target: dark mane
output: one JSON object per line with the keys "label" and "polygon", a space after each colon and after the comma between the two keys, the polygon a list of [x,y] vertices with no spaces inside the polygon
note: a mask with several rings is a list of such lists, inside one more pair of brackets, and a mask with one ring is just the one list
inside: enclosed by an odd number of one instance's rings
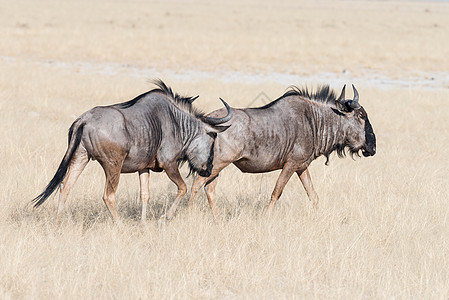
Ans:
{"label": "dark mane", "polygon": [[152,93],[161,93],[167,96],[171,100],[173,101],[175,105],[193,115],[198,118],[204,117],[204,113],[193,107],[191,103],[199,96],[193,97],[182,96],[177,93],[174,93],[172,89],[165,84],[162,80],[158,79],[152,82],[159,88],[156,88],[138,96],[135,98],[126,102],[119,104],[120,108],[128,108],[132,106],[145,96]]}
{"label": "dark mane", "polygon": [[115,105],[117,106],[124,109],[128,108],[132,106],[147,95],[151,93],[153,91],[149,91],[149,92],[144,93],[131,100],[121,103]]}
{"label": "dark mane", "polygon": [[287,97],[292,96],[299,96],[311,100],[319,102],[332,104],[336,102],[337,97],[334,91],[330,89],[329,85],[323,85],[319,86],[315,92],[309,90],[307,87],[303,88],[299,88],[295,86],[290,86],[288,91],[283,94],[282,96],[266,105],[258,108],[263,109],[268,108],[274,105],[279,101]]}

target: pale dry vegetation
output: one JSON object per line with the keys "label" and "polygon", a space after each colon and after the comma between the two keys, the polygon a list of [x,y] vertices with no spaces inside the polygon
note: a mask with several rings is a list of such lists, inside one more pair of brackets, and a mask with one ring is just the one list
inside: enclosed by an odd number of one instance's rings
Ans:
{"label": "pale dry vegetation", "polygon": [[[66,2],[62,8],[58,1],[0,3],[0,141],[0,185],[0,299],[46,298],[73,299],[247,298],[346,299],[350,298],[447,299],[449,295],[449,233],[448,178],[449,118],[447,85],[437,89],[397,88],[384,89],[357,78],[367,68],[389,73],[394,79],[415,71],[448,71],[448,42],[441,39],[448,33],[447,5],[409,2],[304,2],[284,4],[250,2],[222,5],[183,3]],[[232,70],[260,73],[297,71],[307,75],[316,70],[335,71],[350,69],[378,139],[378,152],[373,158],[342,159],[332,156],[329,167],[319,158],[309,169],[320,200],[319,210],[314,212],[297,177],[292,177],[272,215],[267,217],[264,210],[279,172],[255,175],[241,173],[232,165],[222,172],[217,189],[217,203],[223,215],[215,222],[202,192],[192,212],[183,204],[174,220],[159,228],[156,221],[174,198],[177,190],[164,174],[150,174],[151,199],[147,225],[139,224],[138,175],[122,175],[117,196],[123,223],[120,227],[113,224],[101,199],[105,176],[97,162],[90,162],[71,193],[61,228],[57,228],[55,222],[57,195],[39,209],[32,208],[30,200],[40,193],[54,173],[66,149],[67,131],[76,116],[93,107],[127,100],[151,88],[147,77],[130,74],[126,63],[142,69],[154,68],[154,77],[161,77],[178,92],[189,95],[201,94],[195,105],[207,111],[220,107],[219,95],[236,107],[246,107],[262,90],[270,99],[281,95],[290,84],[303,85],[311,82],[250,81],[221,77],[221,71]],[[178,70],[207,70],[214,78],[178,76]]]}

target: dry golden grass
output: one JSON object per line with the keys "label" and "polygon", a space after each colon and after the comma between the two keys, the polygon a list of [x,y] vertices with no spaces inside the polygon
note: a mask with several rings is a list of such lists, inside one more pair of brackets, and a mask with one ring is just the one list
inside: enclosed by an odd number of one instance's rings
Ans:
{"label": "dry golden grass", "polygon": [[[449,216],[447,175],[449,139],[448,89],[381,88],[362,80],[364,70],[369,69],[400,78],[414,71],[447,71],[448,43],[446,37],[449,24],[447,5],[409,2],[335,2],[263,3],[248,1],[233,4],[179,3],[66,2],[62,4],[56,1],[0,3],[0,130],[0,185],[0,299],[46,298],[75,299],[244,298],[346,299],[350,298],[447,299],[449,295]],[[364,106],[368,113],[378,139],[378,153],[372,158],[351,160],[332,157],[328,168],[320,158],[309,169],[320,200],[320,209],[313,213],[298,178],[291,178],[272,216],[266,217],[264,210],[279,172],[255,175],[241,173],[232,165],[222,172],[217,189],[217,203],[223,213],[219,222],[214,222],[203,192],[193,212],[182,206],[174,220],[161,229],[156,221],[174,198],[177,190],[164,174],[150,174],[149,222],[144,226],[139,223],[138,179],[136,174],[122,175],[117,196],[123,225],[114,226],[101,199],[104,177],[101,166],[91,161],[72,191],[59,231],[55,224],[57,195],[39,209],[32,208],[30,202],[44,187],[53,175],[65,151],[67,130],[77,116],[94,106],[125,101],[150,88],[146,79],[129,73],[130,68],[107,70],[108,63],[132,64],[139,69],[154,68],[154,77],[161,77],[177,91],[190,95],[201,94],[196,105],[207,111],[220,107],[219,95],[235,106],[245,107],[262,91],[273,99],[283,93],[289,84],[303,85],[311,82],[281,82],[269,79],[270,72],[298,72],[306,77],[316,71],[352,70]],[[265,81],[250,81],[220,77],[221,72],[230,70],[268,74]],[[208,71],[213,77],[180,77],[176,70]]]}

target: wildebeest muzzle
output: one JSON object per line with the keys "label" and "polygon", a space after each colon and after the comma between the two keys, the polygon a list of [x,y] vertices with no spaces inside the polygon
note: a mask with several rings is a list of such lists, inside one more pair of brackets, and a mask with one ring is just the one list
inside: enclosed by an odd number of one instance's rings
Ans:
{"label": "wildebeest muzzle", "polygon": [[365,145],[362,150],[362,153],[364,157],[372,156],[375,155],[376,151],[376,138],[371,125],[368,119],[369,118],[366,118],[365,123]]}

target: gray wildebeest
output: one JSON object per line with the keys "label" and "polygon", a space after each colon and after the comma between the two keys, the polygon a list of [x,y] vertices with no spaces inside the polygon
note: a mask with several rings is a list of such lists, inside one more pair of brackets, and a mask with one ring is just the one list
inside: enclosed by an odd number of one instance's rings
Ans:
{"label": "gray wildebeest", "polygon": [[[228,165],[232,163],[243,172],[250,173],[261,173],[282,169],[271,196],[268,211],[272,210],[290,177],[296,172],[302,183],[315,209],[318,203],[318,197],[313,187],[308,168],[311,162],[320,156],[325,155],[327,165],[331,152],[336,151],[339,157],[343,157],[347,148],[351,156],[355,154],[359,156],[359,150],[365,157],[374,155],[376,151],[376,141],[374,133],[365,110],[359,103],[359,94],[353,85],[354,96],[353,100],[345,100],[345,86],[338,98],[334,92],[327,86],[322,86],[314,93],[294,87],[278,99],[262,107],[241,109],[233,108],[234,115],[231,128],[218,136],[215,142],[214,158],[212,171],[210,177],[198,177],[193,184],[189,204],[191,208],[200,188],[205,185],[206,195],[215,217],[217,217],[215,206],[215,189],[219,172]],[[208,114],[215,118],[224,114],[223,108]]]}
{"label": "gray wildebeest", "polygon": [[[36,207],[40,205],[59,187],[60,193],[57,216],[58,222],[69,192],[90,159],[98,161],[104,170],[106,177],[103,199],[115,222],[119,218],[115,201],[115,194],[119,181],[120,173],[128,173],[139,172],[140,186],[140,193],[142,204],[142,220],[145,221],[147,205],[149,200],[149,170],[160,172],[164,170],[168,176],[179,188],[173,207],[175,208],[188,189],[178,170],[178,164],[187,161],[191,170],[202,176],[208,177],[211,171],[214,152],[214,143],[218,133],[225,130],[230,126],[219,126],[231,119],[233,111],[222,99],[228,113],[225,117],[217,118],[205,116],[192,106],[192,102],[195,98],[178,96],[160,80],[154,83],[159,87],[126,102],[109,106],[95,107],[82,115],[71,125],[68,136],[68,147],[56,173],[42,193],[33,200]],[[166,218],[172,218],[174,211],[169,210]]]}

